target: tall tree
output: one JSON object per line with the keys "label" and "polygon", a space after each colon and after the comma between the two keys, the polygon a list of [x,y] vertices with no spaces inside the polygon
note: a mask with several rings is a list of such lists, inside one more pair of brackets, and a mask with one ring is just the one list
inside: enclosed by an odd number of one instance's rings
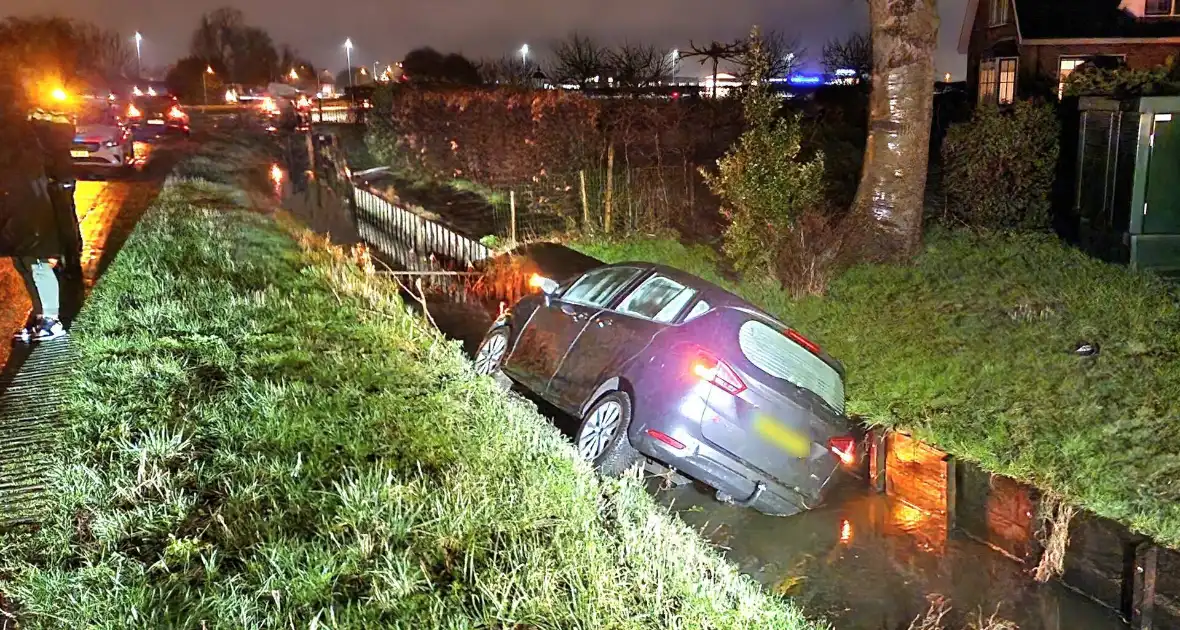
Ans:
{"label": "tall tree", "polygon": [[424,47],[410,51],[402,61],[402,68],[405,75],[411,83],[451,83],[465,85],[478,85],[481,80],[479,70],[475,63],[458,53],[444,54],[430,47]]}
{"label": "tall tree", "polygon": [[581,89],[585,89],[601,78],[608,68],[608,51],[590,38],[574,32],[556,45],[553,51],[553,61],[548,74],[555,83],[575,85]]}
{"label": "tall tree", "polygon": [[271,37],[265,30],[246,24],[242,11],[224,6],[203,15],[193,35],[190,48],[192,56],[211,63],[215,62],[226,68],[231,82],[249,85],[259,85],[274,80],[282,71],[279,65],[279,54]]}
{"label": "tall tree", "polygon": [[484,60],[478,65],[481,78],[483,83],[514,86],[523,86],[532,85],[539,70],[537,65],[516,55],[507,55],[498,59]]}
{"label": "tall tree", "polygon": [[806,51],[802,46],[797,37],[789,36],[780,31],[771,30],[756,35],[761,54],[765,61],[761,66],[764,76],[758,76],[749,60],[752,56],[748,54],[752,40],[734,48],[736,55],[733,59],[740,68],[739,78],[744,82],[786,77],[794,73]]}
{"label": "tall tree", "polygon": [[608,52],[606,65],[617,86],[623,87],[640,88],[656,84],[668,76],[671,70],[671,61],[669,56],[653,46],[647,45],[626,43]]}
{"label": "tall tree", "polygon": [[936,0],[868,0],[873,48],[872,88],[870,98],[869,131],[860,183],[851,213],[859,232],[852,241],[858,249],[855,254],[858,258],[875,261],[903,261],[914,257],[921,245],[924,196],[928,164],[934,81],[934,59],[939,24]]}
{"label": "tall tree", "polygon": [[857,32],[842,40],[838,39],[831,40],[823,46],[822,59],[826,73],[835,75],[839,70],[854,70],[861,81],[866,83],[871,80],[873,61],[873,49],[870,36]]}
{"label": "tall tree", "polygon": [[705,47],[701,47],[690,41],[690,51],[682,56],[686,58],[698,58],[703,66],[707,61],[712,63],[713,98],[717,96],[717,80],[719,64],[722,61],[738,61],[746,49],[744,42],[723,43],[716,41]]}
{"label": "tall tree", "polygon": [[89,23],[57,17],[9,18],[0,21],[0,62],[7,68],[25,72],[56,75],[63,80],[72,77],[112,80],[126,75],[132,58],[125,39],[115,32],[105,30]]}

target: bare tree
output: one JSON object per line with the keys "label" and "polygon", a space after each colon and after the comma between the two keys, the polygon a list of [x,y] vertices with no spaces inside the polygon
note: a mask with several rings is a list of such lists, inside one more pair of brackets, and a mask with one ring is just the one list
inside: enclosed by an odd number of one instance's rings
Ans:
{"label": "bare tree", "polygon": [[713,97],[717,97],[717,86],[718,66],[721,61],[737,61],[745,49],[744,42],[722,43],[714,40],[708,47],[699,47],[690,40],[690,51],[682,56],[686,58],[699,58],[702,65],[708,62],[712,62]]}
{"label": "bare tree", "polygon": [[736,56],[730,58],[740,66],[739,78],[744,82],[755,80],[763,80],[790,76],[798,67],[802,58],[806,54],[806,49],[802,47],[798,38],[793,36],[788,36],[783,32],[771,30],[759,35],[760,48],[768,63],[765,67],[766,75],[760,77],[752,76],[748,55],[743,54],[748,47],[748,43],[737,44]]}
{"label": "bare tree", "polygon": [[525,60],[515,55],[508,55],[498,59],[484,60],[478,64],[480,75],[484,83],[491,84],[518,86],[531,85],[539,69],[536,64]]}
{"label": "bare tree", "polygon": [[639,88],[654,85],[668,76],[671,70],[671,61],[669,56],[653,46],[626,43],[607,53],[607,67],[617,86]]}
{"label": "bare tree", "polygon": [[607,68],[608,52],[591,39],[574,32],[566,39],[557,44],[553,52],[554,60],[548,74],[555,83],[576,85],[583,90],[599,79]]}
{"label": "bare tree", "polygon": [[214,62],[226,68],[232,82],[246,84],[260,84],[272,80],[284,71],[280,66],[279,54],[270,35],[263,29],[245,24],[243,12],[226,6],[203,15],[193,36],[190,47],[192,56]]}
{"label": "bare tree", "polygon": [[851,241],[857,249],[853,254],[859,260],[882,261],[907,261],[919,252],[921,244],[925,185],[927,176],[934,80],[934,59],[939,23],[936,0],[913,0],[903,3],[887,0],[869,0],[873,61],[868,138],[863,169],[851,215],[859,231]]}
{"label": "bare tree", "polygon": [[840,70],[853,70],[861,81],[867,82],[871,77],[873,65],[873,48],[871,39],[867,34],[856,33],[842,40],[834,39],[823,46],[822,58],[826,73],[834,75]]}

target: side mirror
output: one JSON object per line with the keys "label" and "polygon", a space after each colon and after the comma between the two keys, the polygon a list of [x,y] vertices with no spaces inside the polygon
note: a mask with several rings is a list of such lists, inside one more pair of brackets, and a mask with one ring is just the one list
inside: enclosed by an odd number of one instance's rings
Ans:
{"label": "side mirror", "polygon": [[538,274],[534,274],[530,279],[529,284],[531,287],[539,289],[547,296],[551,296],[555,294],[559,288],[559,284],[555,281],[551,279],[543,277]]}

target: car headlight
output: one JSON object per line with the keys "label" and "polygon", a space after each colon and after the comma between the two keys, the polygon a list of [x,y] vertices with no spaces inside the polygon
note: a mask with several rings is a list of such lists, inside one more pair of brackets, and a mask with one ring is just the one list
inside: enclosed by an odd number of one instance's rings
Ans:
{"label": "car headlight", "polygon": [[106,147],[111,148],[116,147],[120,144],[116,141],[112,140],[107,141],[102,144]]}

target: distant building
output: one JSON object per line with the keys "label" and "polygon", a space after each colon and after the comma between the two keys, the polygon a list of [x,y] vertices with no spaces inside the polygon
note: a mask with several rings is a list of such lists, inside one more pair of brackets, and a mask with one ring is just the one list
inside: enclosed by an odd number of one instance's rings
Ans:
{"label": "distant building", "polygon": [[968,83],[973,98],[978,102],[1009,104],[1017,99],[1048,91],[1061,95],[1066,78],[1079,66],[1087,61],[1125,64],[1131,68],[1149,68],[1163,64],[1169,57],[1180,53],[1180,0],[969,0],[960,35],[959,52],[968,56]]}

